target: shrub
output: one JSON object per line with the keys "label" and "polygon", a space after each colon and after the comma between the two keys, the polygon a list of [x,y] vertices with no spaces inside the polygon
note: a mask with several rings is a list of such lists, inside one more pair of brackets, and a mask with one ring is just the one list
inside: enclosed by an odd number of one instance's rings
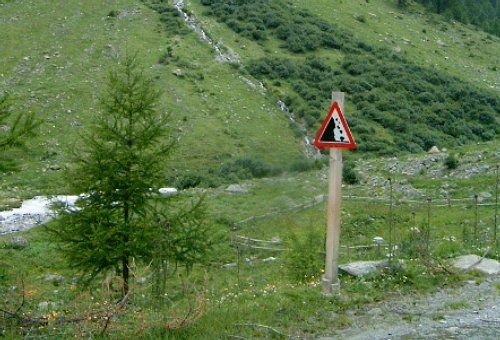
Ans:
{"label": "shrub", "polygon": [[459,163],[458,159],[452,154],[450,153],[448,157],[444,160],[444,164],[446,168],[450,170],[455,169],[458,167]]}
{"label": "shrub", "polygon": [[304,239],[299,238],[297,235],[293,234],[290,237],[290,250],[286,264],[289,276],[293,281],[300,282],[308,282],[320,276],[323,265],[324,256],[323,256],[325,240],[323,235],[313,229],[310,228]]}
{"label": "shrub", "polygon": [[119,15],[119,11],[115,10],[111,10],[107,15],[108,18],[114,18],[118,16]]}
{"label": "shrub", "polygon": [[315,160],[304,158],[292,163],[290,170],[296,172],[304,172],[312,170],[318,170],[322,169],[323,165],[323,162],[319,159]]}
{"label": "shrub", "polygon": [[241,158],[233,161],[229,161],[222,166],[219,171],[219,175],[222,177],[234,176],[239,179],[249,179],[253,177],[260,178],[268,176],[272,176],[280,174],[282,172],[280,168],[273,167],[261,160],[249,158]]}
{"label": "shrub", "polygon": [[358,184],[359,182],[359,178],[355,170],[354,169],[354,163],[352,162],[346,162],[344,163],[343,172],[343,181],[348,184]]}
{"label": "shrub", "polygon": [[[251,61],[248,70],[250,74],[262,80],[268,80],[290,90],[287,94],[294,101],[285,101],[291,112],[295,113],[309,130],[315,129],[323,115],[317,115],[329,104],[330,90],[335,89],[350,93],[351,111],[358,114],[357,119],[364,122],[362,130],[367,131],[361,136],[366,142],[359,145],[359,150],[388,154],[398,150],[417,152],[422,149],[427,150],[432,146],[452,142],[469,142],[494,139],[499,130],[495,118],[499,115],[500,99],[494,92],[481,91],[443,73],[421,67],[387,49],[378,48],[357,39],[352,35],[306,11],[294,8],[282,0],[225,1],[205,0],[204,4],[210,7],[211,13],[222,22],[231,23],[230,28],[236,31],[236,27],[254,27],[265,32],[267,36],[283,41],[282,47],[294,53],[302,53],[320,49],[340,49],[345,56],[344,61],[340,66],[332,67],[330,63],[319,57],[299,56],[288,58],[266,57]],[[392,134],[393,138],[380,137],[380,132],[387,136]],[[463,104],[457,108],[457,100]],[[368,133],[368,127],[375,131]],[[397,142],[402,139],[408,143]],[[260,37],[249,37],[256,40]]]}

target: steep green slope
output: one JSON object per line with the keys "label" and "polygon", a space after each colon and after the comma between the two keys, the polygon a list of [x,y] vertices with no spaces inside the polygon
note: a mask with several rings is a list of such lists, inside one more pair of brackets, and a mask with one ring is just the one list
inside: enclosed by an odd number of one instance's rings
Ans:
{"label": "steep green slope", "polygon": [[416,0],[425,5],[430,9],[449,18],[455,19],[463,23],[471,23],[490,33],[500,36],[500,3],[496,0]]}
{"label": "steep green slope", "polygon": [[372,0],[368,2],[363,0],[338,1],[310,0],[306,2],[298,0],[292,0],[293,4],[299,8],[305,8],[321,18],[350,30],[353,36],[372,45],[393,50],[418,65],[437,70],[459,78],[464,81],[486,89],[493,89],[500,92],[500,79],[498,68],[500,61],[500,37],[493,36],[458,23],[449,22],[445,17],[430,13],[422,7],[415,4],[403,10],[399,9],[394,0]]}
{"label": "steep green slope", "polygon": [[[497,121],[500,111],[500,98],[497,93],[466,84],[446,72],[421,66],[399,53],[357,36],[350,29],[314,14],[305,8],[310,2],[293,5],[286,1],[239,1],[201,0],[202,8],[198,2],[192,2],[194,8],[202,15],[214,18],[238,35],[234,41],[242,46],[242,55],[246,54],[248,70],[253,76],[266,80],[268,84],[310,128],[311,134],[315,131],[329,102],[329,92],[333,89],[339,89],[348,93],[351,104],[350,123],[358,138],[359,150],[392,153],[398,150],[416,152],[428,149],[433,145],[453,145],[495,139],[498,127]],[[223,28],[219,26],[219,32],[223,32]]]}
{"label": "steep green slope", "polygon": [[98,100],[107,72],[127,53],[137,53],[150,73],[154,75],[163,94],[162,100],[172,117],[172,127],[179,139],[178,148],[166,168],[166,176],[183,176],[187,173],[205,173],[235,159],[246,157],[285,168],[303,155],[302,141],[288,129],[288,120],[269,97],[265,93],[251,87],[229,64],[217,62],[215,53],[174,14],[160,22],[160,15],[138,1],[129,0],[109,1],[45,1],[17,1],[0,4],[0,92],[10,92],[16,100],[13,109],[37,112],[37,116],[45,120],[38,137],[30,143],[28,149],[8,154],[3,158],[16,159],[21,171],[2,174],[2,190],[27,195],[63,192],[60,169],[68,162],[68,151],[80,142],[79,137],[92,123],[93,117],[99,113]]}

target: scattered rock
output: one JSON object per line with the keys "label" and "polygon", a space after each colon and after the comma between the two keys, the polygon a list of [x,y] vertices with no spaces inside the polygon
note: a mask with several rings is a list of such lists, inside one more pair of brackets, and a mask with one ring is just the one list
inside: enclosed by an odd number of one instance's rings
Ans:
{"label": "scattered rock", "polygon": [[269,257],[267,258],[262,260],[264,263],[273,262],[277,261],[278,259],[274,257]]}
{"label": "scattered rock", "polygon": [[457,269],[463,271],[473,270],[477,270],[485,274],[491,275],[495,275],[500,273],[500,263],[493,259],[484,258],[476,255],[465,255],[456,258],[452,260],[452,265]]}
{"label": "scattered rock", "polygon": [[488,192],[481,192],[478,196],[480,202],[486,201],[492,198],[492,194]]}
{"label": "scattered rock", "polygon": [[177,77],[181,78],[185,76],[184,75],[181,69],[175,69],[172,73]]}
{"label": "scattered rock", "polygon": [[29,246],[29,242],[25,239],[21,237],[14,237],[16,238],[12,238],[7,244],[7,247],[14,249],[23,249]]}
{"label": "scattered rock", "polygon": [[64,277],[62,275],[56,274],[49,274],[45,276],[44,281],[47,282],[56,283],[60,283],[64,281]]}
{"label": "scattered rock", "polygon": [[45,301],[44,302],[40,302],[38,305],[38,309],[40,312],[44,312],[48,311],[49,306],[49,302]]}
{"label": "scattered rock", "polygon": [[387,266],[389,264],[385,259],[380,261],[362,261],[354,262],[339,266],[340,270],[357,277],[364,276],[378,272],[382,268]]}
{"label": "scattered rock", "polygon": [[0,208],[4,209],[7,208],[19,207],[21,206],[22,202],[20,199],[16,198],[6,198],[0,200]]}
{"label": "scattered rock", "polygon": [[146,284],[147,280],[145,277],[141,277],[136,279],[136,283],[139,285],[143,285]]}
{"label": "scattered rock", "polygon": [[398,53],[400,53],[402,51],[401,47],[397,46],[393,48],[394,51]]}
{"label": "scattered rock", "polygon": [[54,171],[58,171],[61,170],[61,166],[57,165],[58,164],[52,164],[54,165],[50,165],[48,168],[48,170]]}
{"label": "scattered rock", "polygon": [[367,314],[372,315],[381,315],[383,314],[383,310],[380,308],[379,308],[375,307],[377,308],[373,308],[368,311]]}
{"label": "scattered rock", "polygon": [[446,45],[443,41],[439,39],[438,41],[437,39],[437,44],[442,47],[446,47]]}
{"label": "scattered rock", "polygon": [[231,263],[225,264],[221,267],[227,269],[233,268],[237,266],[237,263],[235,262]]}
{"label": "scattered rock", "polygon": [[314,198],[314,202],[317,204],[321,204],[320,203],[324,202],[326,196],[324,195],[319,195]]}
{"label": "scattered rock", "polygon": [[157,191],[162,195],[169,196],[171,195],[174,195],[178,193],[178,190],[175,188],[161,188]]}
{"label": "scattered rock", "polygon": [[440,153],[440,151],[437,146],[433,146],[428,152],[430,154],[436,154]]}
{"label": "scattered rock", "polygon": [[46,312],[49,310],[57,310],[58,308],[58,303],[54,302],[43,301],[38,304],[38,310],[41,312]]}
{"label": "scattered rock", "polygon": [[226,189],[227,192],[235,194],[239,194],[248,192],[248,189],[242,186],[243,185],[235,184],[230,184]]}

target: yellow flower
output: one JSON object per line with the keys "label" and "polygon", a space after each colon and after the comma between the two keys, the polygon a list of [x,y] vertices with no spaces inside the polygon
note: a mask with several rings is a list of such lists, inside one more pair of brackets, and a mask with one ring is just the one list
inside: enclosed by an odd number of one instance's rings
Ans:
{"label": "yellow flower", "polygon": [[27,297],[32,297],[36,295],[37,294],[37,290],[29,290],[26,294]]}

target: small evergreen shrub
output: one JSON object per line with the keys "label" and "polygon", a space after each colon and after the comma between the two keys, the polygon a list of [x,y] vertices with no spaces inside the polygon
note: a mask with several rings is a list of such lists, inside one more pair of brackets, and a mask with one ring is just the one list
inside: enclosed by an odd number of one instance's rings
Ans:
{"label": "small evergreen shrub", "polygon": [[354,169],[354,163],[350,162],[346,162],[345,164],[344,162],[343,173],[343,181],[348,184],[357,184],[359,183],[359,179],[358,175]]}
{"label": "small evergreen shrub", "polygon": [[459,166],[459,162],[457,158],[452,154],[450,153],[448,157],[445,159],[444,164],[447,169],[451,170],[455,169]]}

